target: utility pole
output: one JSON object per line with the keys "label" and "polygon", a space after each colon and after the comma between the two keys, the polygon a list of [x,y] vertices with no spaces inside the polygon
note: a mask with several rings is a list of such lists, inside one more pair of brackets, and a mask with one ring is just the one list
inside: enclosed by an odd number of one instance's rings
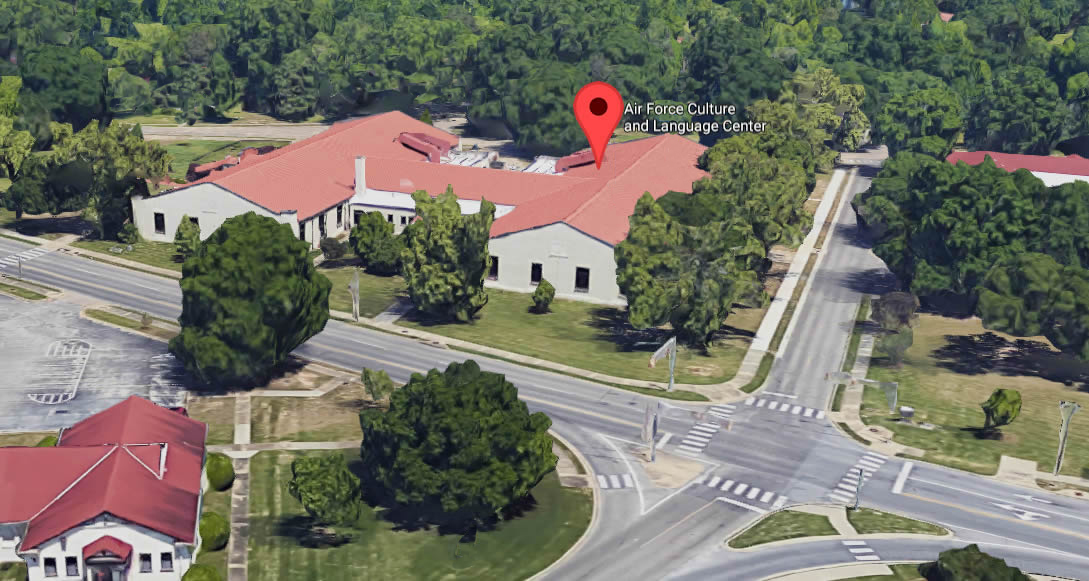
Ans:
{"label": "utility pole", "polygon": [[359,277],[359,271],[357,267],[354,271],[354,275],[353,279],[348,285],[351,295],[353,304],[352,309],[353,319],[358,322],[359,318],[359,288],[360,284]]}
{"label": "utility pole", "polygon": [[1061,401],[1059,405],[1059,409],[1061,417],[1060,438],[1056,462],[1053,475],[1057,475],[1061,467],[1064,455],[1065,447],[1071,419],[1074,413],[1080,409],[1080,405],[1075,402]]}

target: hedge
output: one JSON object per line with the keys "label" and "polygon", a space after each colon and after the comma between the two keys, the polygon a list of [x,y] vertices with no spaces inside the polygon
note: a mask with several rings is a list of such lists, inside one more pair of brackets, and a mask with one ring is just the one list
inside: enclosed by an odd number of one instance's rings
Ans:
{"label": "hedge", "polygon": [[223,549],[227,544],[230,534],[230,527],[228,521],[222,516],[217,513],[209,511],[202,514],[200,519],[199,530],[200,536],[202,540],[202,550],[217,551]]}
{"label": "hedge", "polygon": [[212,453],[208,455],[206,462],[206,472],[210,484],[216,491],[223,491],[229,489],[233,483],[235,476],[231,459],[223,453]]}
{"label": "hedge", "polygon": [[223,581],[217,570],[213,566],[198,564],[193,564],[186,572],[182,579],[184,581]]}

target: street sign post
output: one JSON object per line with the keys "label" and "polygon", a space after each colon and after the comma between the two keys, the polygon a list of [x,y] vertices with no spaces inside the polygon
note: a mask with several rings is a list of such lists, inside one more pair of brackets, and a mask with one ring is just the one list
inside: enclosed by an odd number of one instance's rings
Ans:
{"label": "street sign post", "polygon": [[352,309],[353,319],[358,322],[359,318],[359,288],[360,284],[359,277],[359,271],[358,268],[354,270],[354,275],[353,279],[348,286],[351,294],[353,305]]}
{"label": "street sign post", "polygon": [[672,392],[674,384],[674,374],[676,358],[676,337],[672,337],[650,356],[649,367],[654,368],[657,360],[665,356],[669,356],[669,376],[668,391]]}
{"label": "street sign post", "polygon": [[1071,419],[1074,413],[1080,409],[1080,405],[1075,402],[1062,401],[1059,405],[1060,415],[1061,415],[1060,438],[1056,462],[1053,475],[1057,475],[1060,469],[1063,460],[1065,447]]}

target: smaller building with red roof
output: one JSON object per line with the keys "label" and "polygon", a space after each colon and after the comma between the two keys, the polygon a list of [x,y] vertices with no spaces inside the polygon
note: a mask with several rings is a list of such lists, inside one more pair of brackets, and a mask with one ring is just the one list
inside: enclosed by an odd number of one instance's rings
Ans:
{"label": "smaller building with red roof", "polygon": [[198,524],[201,507],[207,426],[176,411],[159,406],[143,398],[133,396],[62,431],[56,447],[1,447],[0,455],[0,561],[23,561],[27,565],[29,581],[65,578],[97,580],[145,579],[151,581],[179,581],[191,564],[194,548],[199,545]]}
{"label": "smaller building with red roof", "polygon": [[1027,170],[1040,179],[1049,187],[1076,181],[1089,181],[1089,159],[1077,155],[1063,156],[1045,156],[1003,153],[990,151],[976,151],[972,152],[953,152],[945,160],[953,164],[961,162],[976,166],[989,157],[997,167],[1013,172],[1022,169]]}

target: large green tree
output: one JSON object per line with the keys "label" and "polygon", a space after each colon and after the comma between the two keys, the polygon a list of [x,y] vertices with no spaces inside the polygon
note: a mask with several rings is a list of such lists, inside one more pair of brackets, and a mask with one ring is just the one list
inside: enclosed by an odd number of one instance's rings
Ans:
{"label": "large green tree", "polygon": [[970,148],[978,150],[991,150],[1040,155],[1048,155],[1062,137],[1069,113],[1056,83],[1048,77],[1046,71],[1033,67],[1014,66],[996,74],[991,85],[973,104],[968,114],[965,132],[965,144]]}
{"label": "large green tree", "polygon": [[250,213],[228,219],[203,242],[200,253],[186,262],[181,280],[183,311],[179,320],[181,333],[169,342],[171,350],[203,384],[222,387],[251,387],[266,382],[276,365],[284,361],[291,351],[324,328],[329,315],[328,300],[331,284],[327,278],[319,275],[308,256],[309,247],[297,239],[290,228],[271,219]]}
{"label": "large green tree", "polygon": [[471,321],[477,312],[487,304],[487,296],[483,284],[489,268],[488,242],[495,209],[494,204],[482,199],[479,213],[463,215],[451,187],[446,192],[434,198],[422,190],[413,194],[418,219],[403,230],[405,247],[401,254],[402,270],[408,293],[417,309],[434,317],[451,320]]}
{"label": "large green tree", "polygon": [[500,374],[482,371],[473,360],[450,364],[445,371],[432,370],[426,375],[414,374],[407,384],[392,394],[388,411],[366,410],[359,415],[364,435],[361,450],[366,478],[385,494],[387,500],[413,509],[414,516],[421,520],[467,526],[494,521],[505,509],[529,497],[531,491],[557,463],[548,431],[552,421],[542,412],[530,414],[525,403],[519,400],[517,389]]}
{"label": "large green tree", "polygon": [[739,219],[708,223],[702,226],[685,225],[671,217],[648,193],[639,200],[630,221],[628,237],[616,246],[614,252],[617,263],[617,283],[628,302],[628,321],[636,328],[656,327],[668,323],[686,341],[704,348],[725,321],[735,303],[758,303],[764,298],[756,267],[764,257],[763,247],[753,233],[750,225]]}
{"label": "large green tree", "polygon": [[874,121],[873,141],[888,145],[890,156],[902,151],[912,151],[943,158],[951,152],[956,139],[963,128],[962,109],[958,96],[946,89],[934,88],[903,95],[895,95],[885,105]]}
{"label": "large green tree", "polygon": [[995,557],[981,551],[977,545],[973,544],[962,548],[949,549],[940,553],[936,561],[919,565],[920,573],[929,581],[1030,581],[1030,578],[1019,570],[1006,564],[1004,560]]}
{"label": "large green tree", "polygon": [[316,523],[324,525],[351,525],[357,521],[363,508],[360,479],[349,469],[344,455],[339,453],[322,455],[310,455],[297,458],[291,464],[292,477],[288,484],[288,491],[303,507]]}

